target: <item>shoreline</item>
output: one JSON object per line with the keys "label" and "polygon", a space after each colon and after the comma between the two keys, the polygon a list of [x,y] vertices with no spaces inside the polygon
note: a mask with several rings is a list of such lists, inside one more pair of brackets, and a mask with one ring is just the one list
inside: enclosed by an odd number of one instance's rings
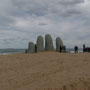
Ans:
{"label": "shoreline", "polygon": [[[0,49],[0,55],[8,54],[19,53],[24,53],[26,49]],[[73,53],[74,53],[74,49],[72,48],[67,48],[67,50],[66,51],[70,53],[70,52]],[[80,47],[79,52],[83,52],[82,47],[81,49]],[[55,49],[55,51],[56,51],[56,50]]]}

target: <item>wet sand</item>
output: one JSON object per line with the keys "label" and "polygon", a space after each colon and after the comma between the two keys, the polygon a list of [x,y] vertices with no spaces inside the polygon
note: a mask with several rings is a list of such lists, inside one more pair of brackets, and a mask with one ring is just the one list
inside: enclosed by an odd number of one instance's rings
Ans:
{"label": "wet sand", "polygon": [[90,53],[80,53],[76,54],[66,53],[61,53],[63,54],[56,52],[41,52],[43,53],[29,54],[23,54],[23,53],[7,55],[0,55],[0,90],[90,90]]}

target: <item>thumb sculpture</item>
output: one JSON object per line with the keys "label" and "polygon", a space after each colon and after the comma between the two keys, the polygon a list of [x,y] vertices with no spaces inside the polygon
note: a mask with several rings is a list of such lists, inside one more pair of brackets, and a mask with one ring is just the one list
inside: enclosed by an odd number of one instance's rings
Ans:
{"label": "thumb sculpture", "polygon": [[45,36],[45,50],[48,51],[53,51],[54,49],[52,37],[48,34]]}
{"label": "thumb sculpture", "polygon": [[28,53],[35,53],[35,44],[33,42],[29,42],[28,49]]}
{"label": "thumb sculpture", "polygon": [[43,51],[44,49],[44,41],[42,36],[38,36],[36,44],[37,46],[37,51]]}
{"label": "thumb sculpture", "polygon": [[64,46],[62,41],[60,37],[57,37],[56,40],[56,51],[60,51],[60,46]]}

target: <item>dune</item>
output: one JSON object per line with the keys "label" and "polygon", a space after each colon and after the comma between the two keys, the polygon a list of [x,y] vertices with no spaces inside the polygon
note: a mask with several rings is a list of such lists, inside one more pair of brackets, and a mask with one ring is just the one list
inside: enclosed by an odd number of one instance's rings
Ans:
{"label": "dune", "polygon": [[80,53],[76,54],[72,53],[67,53],[49,52],[39,52],[41,53],[31,54],[26,54],[22,53],[7,55],[0,55],[0,90],[90,90],[90,57],[90,53]]}

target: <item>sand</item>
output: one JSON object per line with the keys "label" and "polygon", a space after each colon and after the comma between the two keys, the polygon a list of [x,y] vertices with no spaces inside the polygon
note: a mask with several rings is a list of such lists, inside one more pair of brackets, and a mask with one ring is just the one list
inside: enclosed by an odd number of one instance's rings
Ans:
{"label": "sand", "polygon": [[66,53],[61,53],[63,54],[56,52],[41,52],[43,53],[29,54],[20,53],[18,54],[4,55],[0,55],[0,90],[90,90],[90,53],[80,53],[76,54]]}

